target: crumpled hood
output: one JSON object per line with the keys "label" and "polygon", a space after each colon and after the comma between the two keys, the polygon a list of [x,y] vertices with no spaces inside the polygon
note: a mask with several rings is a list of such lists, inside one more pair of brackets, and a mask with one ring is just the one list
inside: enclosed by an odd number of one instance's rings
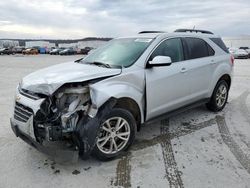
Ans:
{"label": "crumpled hood", "polygon": [[103,77],[117,75],[121,73],[121,69],[106,68],[93,65],[72,62],[68,63],[64,63],[52,66],[39,70],[28,75],[22,79],[21,86],[22,88],[33,92],[42,94],[49,95],[53,94],[56,90],[64,84],[67,83],[81,82]]}

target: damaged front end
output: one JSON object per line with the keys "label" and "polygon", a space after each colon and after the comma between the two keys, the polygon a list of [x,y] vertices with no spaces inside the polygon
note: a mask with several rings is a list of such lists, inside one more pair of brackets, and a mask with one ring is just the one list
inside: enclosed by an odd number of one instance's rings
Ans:
{"label": "damaged front end", "polygon": [[88,84],[71,83],[73,84],[66,84],[61,87],[51,96],[42,96],[34,97],[36,94],[24,90],[19,88],[16,100],[14,115],[11,121],[12,128],[16,135],[38,149],[48,154],[58,161],[63,162],[70,160],[72,162],[76,161],[79,155],[83,158],[87,158],[89,156],[95,145],[103,116],[115,105],[115,99],[111,99],[99,108],[98,108],[91,102],[89,85]]}
{"label": "damaged front end", "polygon": [[36,137],[39,142],[42,142],[43,140],[52,141],[65,140],[70,139],[72,133],[75,129],[80,116],[87,113],[87,112],[90,107],[89,91],[87,86],[73,86],[67,87],[69,86],[64,86],[57,91],[53,96],[47,97],[43,103],[41,104],[40,108],[37,112],[34,117],[34,132]]}

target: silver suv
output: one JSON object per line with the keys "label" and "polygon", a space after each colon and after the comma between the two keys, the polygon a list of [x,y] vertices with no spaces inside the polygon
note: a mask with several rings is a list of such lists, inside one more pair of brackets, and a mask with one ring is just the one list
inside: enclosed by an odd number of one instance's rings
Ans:
{"label": "silver suv", "polygon": [[[223,43],[221,38],[208,31],[180,29],[172,33],[168,33],[153,31],[144,31],[135,36],[120,38],[112,40],[105,45],[99,48],[84,58],[73,62],[55,65],[35,72],[23,78],[16,90],[14,113],[11,119],[11,126],[16,135],[38,149],[54,156],[71,151],[84,158],[92,154],[102,160],[111,159],[121,154],[131,145],[135,138],[136,132],[140,130],[141,125],[160,116],[171,114],[187,107],[205,104],[209,110],[216,111],[222,110],[226,104],[231,83],[232,71],[234,60]],[[56,147],[57,143],[64,147]]]}

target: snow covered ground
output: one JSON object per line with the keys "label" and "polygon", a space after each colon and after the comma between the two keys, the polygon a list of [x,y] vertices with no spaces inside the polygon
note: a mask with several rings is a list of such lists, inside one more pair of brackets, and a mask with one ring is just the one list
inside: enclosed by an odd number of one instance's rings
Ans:
{"label": "snow covered ground", "polygon": [[0,56],[0,139],[0,188],[6,188],[19,187],[23,188],[48,187],[117,187],[133,187],[148,188],[155,187],[206,188],[210,187],[244,188],[250,187],[250,60],[236,60],[235,64],[234,77],[230,93],[229,101],[225,109],[219,113],[211,113],[203,106],[185,112],[164,120],[147,125],[141,129],[134,144],[125,156],[109,162],[101,162],[94,159],[80,160],[75,164],[58,164],[52,161],[45,155],[32,148],[14,135],[10,127],[9,118],[11,114],[15,87],[23,76],[37,69],[51,65],[80,58],[80,56],[51,56],[47,55],[29,56],[17,55],[13,56]]}

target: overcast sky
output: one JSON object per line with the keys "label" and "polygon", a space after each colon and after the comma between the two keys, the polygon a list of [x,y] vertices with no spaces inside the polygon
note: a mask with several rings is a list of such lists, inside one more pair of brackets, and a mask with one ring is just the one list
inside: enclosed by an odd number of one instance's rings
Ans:
{"label": "overcast sky", "polygon": [[132,35],[142,30],[162,30],[170,32],[178,28],[193,28],[194,25],[197,29],[205,29],[210,30],[222,36],[227,36],[250,35],[250,0],[156,0],[68,0],[0,0],[0,38],[36,38],[69,39],[82,38],[91,36],[104,37],[112,37]]}

